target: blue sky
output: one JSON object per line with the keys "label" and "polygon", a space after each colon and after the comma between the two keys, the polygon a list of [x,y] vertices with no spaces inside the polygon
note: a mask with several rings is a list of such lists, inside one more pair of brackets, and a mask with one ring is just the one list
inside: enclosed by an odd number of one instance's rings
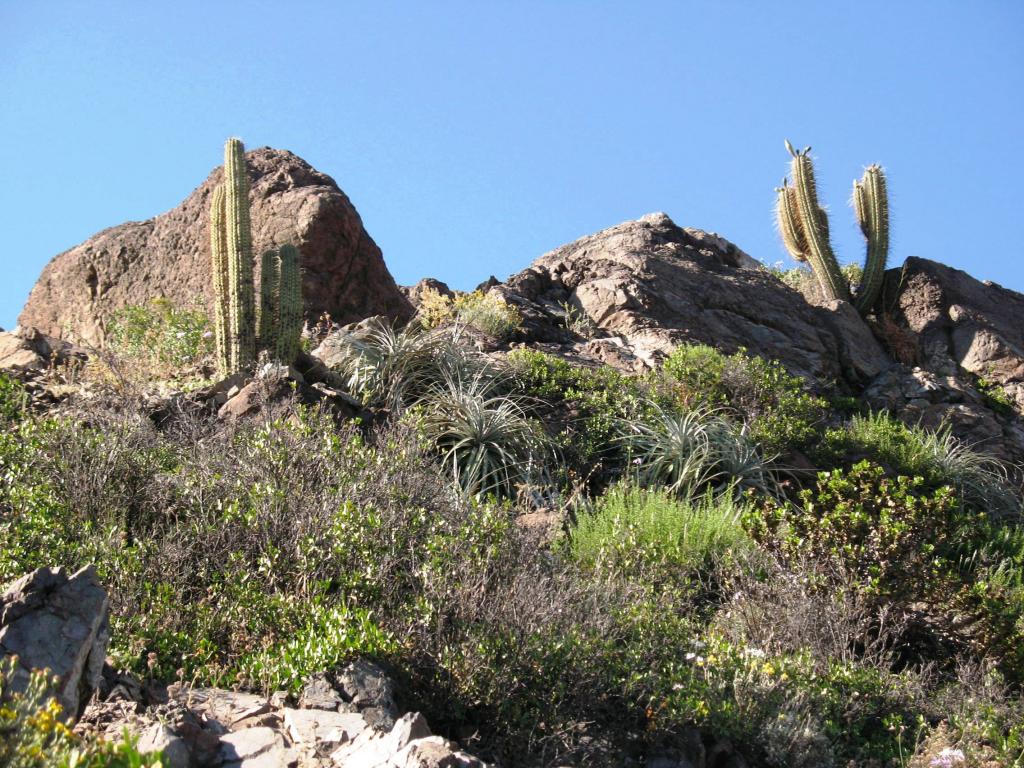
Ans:
{"label": "blue sky", "polygon": [[851,181],[872,161],[887,167],[892,203],[892,263],[913,254],[939,260],[1023,291],[1024,206],[1020,201],[1024,167],[1024,2],[1002,2],[755,2],[317,2],[0,2],[0,143],[4,157],[0,195],[5,279],[0,282],[0,326],[10,328],[40,270],[52,256],[110,225],[151,217],[178,205],[220,161],[224,138],[289,149],[335,178],[355,204],[397,280],[408,284],[427,274],[466,290],[493,274],[502,279],[558,244],[655,210],[665,210],[678,224],[716,231],[769,264],[786,258],[772,225],[773,190],[788,168],[783,139],[814,147],[823,202],[831,209],[833,240],[842,261],[860,260],[864,251],[848,203]]}

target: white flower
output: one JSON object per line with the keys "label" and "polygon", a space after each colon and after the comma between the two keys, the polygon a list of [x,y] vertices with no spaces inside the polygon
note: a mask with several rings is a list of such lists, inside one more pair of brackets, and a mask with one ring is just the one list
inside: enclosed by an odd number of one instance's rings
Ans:
{"label": "white flower", "polygon": [[750,657],[757,658],[764,658],[766,654],[763,650],[756,648],[748,648],[743,649],[743,656],[750,658]]}

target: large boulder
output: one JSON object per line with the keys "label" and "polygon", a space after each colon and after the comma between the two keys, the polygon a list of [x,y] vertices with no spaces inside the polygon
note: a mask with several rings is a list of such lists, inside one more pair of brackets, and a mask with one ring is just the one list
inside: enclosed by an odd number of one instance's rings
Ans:
{"label": "large boulder", "polygon": [[[680,228],[664,213],[654,213],[583,238],[543,255],[528,268],[492,289],[517,306],[525,319],[526,341],[552,343],[619,367],[648,368],[681,343],[705,343],[731,353],[743,347],[751,353],[779,360],[792,372],[821,383],[842,378],[853,384],[864,384],[892,363],[864,323],[849,306],[815,307],[731,243],[718,236],[693,229]],[[591,328],[593,339],[574,340],[573,326]],[[566,309],[578,319],[566,321]]]}
{"label": "large boulder", "polygon": [[917,338],[919,363],[938,374],[952,376],[964,371],[982,379],[991,386],[1001,388],[1017,413],[1024,416],[1024,295],[990,282],[979,281],[965,272],[926,259],[910,257],[902,268],[887,271],[884,296],[895,297],[883,307],[890,319]]}
{"label": "large boulder", "polygon": [[[19,324],[38,327],[44,334],[101,344],[111,315],[125,305],[140,304],[161,296],[183,305],[200,298],[209,308],[212,298],[208,217],[212,190],[223,178],[219,167],[175,209],[144,222],[130,222],[101,231],[83,243],[54,257],[44,270],[20,316]],[[412,309],[386,268],[379,248],[367,233],[355,208],[333,180],[290,152],[267,147],[246,153],[251,183],[250,197],[255,255],[274,245],[293,242],[301,251],[306,318],[315,319],[326,311],[337,322],[351,322],[375,313],[404,318]]]}
{"label": "large boulder", "polygon": [[15,581],[0,596],[0,657],[17,656],[19,672],[14,684],[22,685],[29,671],[47,669],[58,678],[57,697],[67,715],[73,718],[80,714],[93,690],[99,686],[109,637],[108,602],[106,591],[99,583],[93,566],[88,566],[71,575],[63,568],[41,568]]}

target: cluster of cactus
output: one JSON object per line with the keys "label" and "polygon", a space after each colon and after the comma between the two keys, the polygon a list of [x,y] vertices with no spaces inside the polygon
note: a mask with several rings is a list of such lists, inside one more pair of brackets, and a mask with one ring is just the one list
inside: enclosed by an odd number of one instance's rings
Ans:
{"label": "cluster of cactus", "polygon": [[302,305],[299,252],[294,246],[288,244],[262,254],[259,305],[255,300],[252,241],[249,202],[249,186],[244,147],[240,140],[232,138],[225,144],[224,181],[213,190],[210,219],[213,285],[215,296],[214,326],[217,363],[220,374],[224,376],[251,369],[261,349],[284,363],[292,363],[298,354],[302,327]]}
{"label": "cluster of cactus", "polygon": [[[777,213],[779,227],[785,246],[793,258],[802,262],[809,262],[827,299],[851,301],[851,291],[837,261],[830,242],[827,213],[818,202],[813,166],[809,155],[810,147],[798,152],[787,140],[786,146],[792,157],[793,187],[784,178],[782,187],[778,188]],[[867,315],[873,308],[880,295],[889,247],[889,216],[885,175],[880,165],[872,165],[866,169],[861,180],[854,182],[853,201],[859,225],[868,245],[862,280],[853,303],[862,315]]]}

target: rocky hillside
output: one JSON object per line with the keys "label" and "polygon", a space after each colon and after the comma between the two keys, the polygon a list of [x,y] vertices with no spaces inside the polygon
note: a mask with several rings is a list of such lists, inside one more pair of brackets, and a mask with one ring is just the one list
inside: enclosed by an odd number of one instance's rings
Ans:
{"label": "rocky hillside", "polygon": [[[93,343],[102,342],[107,321],[120,308],[163,296],[181,306],[200,298],[209,307],[212,296],[208,223],[211,191],[223,178],[219,167],[175,209],[144,222],[129,222],[101,231],[83,243],[54,257],[44,270],[19,317],[19,325],[36,327],[48,335]],[[410,308],[385,266],[380,250],[366,231],[355,208],[333,179],[290,152],[263,147],[247,154],[251,191],[254,252],[287,242],[301,248],[306,317],[314,322],[324,311],[343,323],[375,314],[406,318]]]}
{"label": "rocky hillside", "polygon": [[[399,289],[351,206],[331,180],[288,153],[259,149],[248,156],[257,247],[288,238],[301,244],[308,322],[328,310],[335,321],[308,323],[301,353],[272,346],[232,368],[220,367],[205,312],[186,309],[205,294],[206,201],[219,170],[171,214],[106,231],[50,263],[14,331],[0,335],[0,764],[61,765],[208,768],[436,768],[443,766],[673,768],[1000,768],[1024,763],[1024,296],[917,257],[886,273],[879,302],[865,318],[844,301],[820,302],[801,274],[768,271],[722,237],[652,214],[557,247],[502,283],[492,278],[473,293],[455,292],[433,278]],[[97,350],[58,337],[66,328],[105,345]],[[123,307],[132,322],[110,320]]]}

